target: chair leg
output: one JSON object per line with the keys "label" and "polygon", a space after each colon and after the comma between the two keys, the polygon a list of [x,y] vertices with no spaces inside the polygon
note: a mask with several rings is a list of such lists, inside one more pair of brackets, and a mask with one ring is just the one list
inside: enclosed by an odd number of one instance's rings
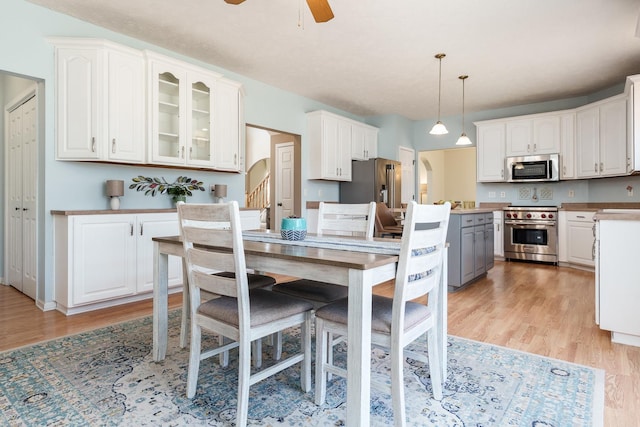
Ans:
{"label": "chair leg", "polygon": [[282,346],[283,340],[282,335],[282,331],[278,331],[278,332],[272,335],[271,337],[273,341],[273,356],[274,360],[280,360],[282,356]]}
{"label": "chair leg", "polygon": [[201,330],[200,326],[196,325],[192,327],[191,334],[190,352],[188,369],[187,390],[187,398],[191,399],[194,397],[197,385],[198,376],[200,360],[201,346]]}
{"label": "chair leg", "polygon": [[[227,351],[223,351],[225,352],[220,353],[219,358],[220,365],[223,367],[227,367],[229,363],[229,352]],[[218,339],[219,345],[222,346],[226,344],[227,340],[225,336],[219,334]]]}
{"label": "chair leg", "polygon": [[325,364],[327,363],[328,353],[327,337],[328,333],[324,331],[324,321],[321,319],[316,317],[316,351],[315,384],[315,402],[317,405],[321,405],[325,402],[326,396],[327,378],[325,370]]}
{"label": "chair leg", "polygon": [[434,326],[427,332],[428,342],[428,350],[429,366],[434,398],[439,401],[443,399],[443,386],[444,380],[442,372],[442,364],[443,362],[440,357],[441,354],[439,350],[437,333]]}
{"label": "chair leg", "polygon": [[182,266],[183,270],[183,294],[182,296],[183,300],[181,318],[180,343],[180,348],[185,348],[187,345],[187,337],[189,333],[190,317],[189,319],[190,307],[190,296],[188,282],[187,267],[186,262],[183,258]]}
{"label": "chair leg", "polygon": [[256,339],[258,340],[254,340],[251,344],[252,348],[252,357],[253,363],[256,368],[260,368],[262,364],[262,339]]}
{"label": "chair leg", "polygon": [[[391,348],[390,351],[391,375],[391,391],[393,411],[394,423],[394,427],[405,427],[405,407],[404,384],[403,371],[404,353],[402,348]],[[394,341],[392,337],[392,342]]]}
{"label": "chair leg", "polygon": [[311,350],[311,326],[312,316],[310,311],[305,314],[305,320],[301,327],[301,344],[304,353],[304,357],[301,368],[301,388],[305,393],[311,391],[311,361],[312,357]]}
{"label": "chair leg", "polygon": [[251,362],[251,344],[252,343],[243,338],[239,344],[238,382],[238,396],[237,403],[236,426],[241,427],[247,426],[248,415]]}

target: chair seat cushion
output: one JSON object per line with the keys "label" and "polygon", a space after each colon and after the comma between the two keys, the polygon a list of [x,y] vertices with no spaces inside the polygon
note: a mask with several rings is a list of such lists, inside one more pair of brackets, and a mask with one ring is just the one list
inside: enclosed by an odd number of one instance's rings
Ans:
{"label": "chair seat cushion", "polygon": [[[247,273],[248,279],[248,285],[249,289],[255,289],[274,285],[276,283],[276,279],[270,276],[261,274]],[[231,278],[235,278],[235,272],[224,271],[213,274],[222,277]]]}
{"label": "chair seat cushion", "polygon": [[[383,333],[391,333],[392,311],[393,299],[377,295],[372,295],[372,330]],[[346,298],[324,306],[316,311],[316,317],[330,321],[347,325],[348,319],[348,301]],[[415,325],[431,316],[431,310],[426,306],[422,304],[413,302],[407,302],[405,310],[405,330],[409,329]]]}
{"label": "chair seat cushion", "polygon": [[[280,319],[312,310],[312,304],[303,300],[273,293],[273,292],[261,289],[256,289],[249,292],[250,302],[250,322],[252,327],[274,322]],[[239,327],[238,314],[238,302],[236,298],[223,296],[208,301],[200,305],[197,310],[198,314],[204,315],[213,319],[224,322],[233,326]]]}
{"label": "chair seat cushion", "polygon": [[289,282],[281,283],[273,287],[271,291],[324,304],[339,300],[348,296],[348,287],[317,281],[304,279],[300,279]]}

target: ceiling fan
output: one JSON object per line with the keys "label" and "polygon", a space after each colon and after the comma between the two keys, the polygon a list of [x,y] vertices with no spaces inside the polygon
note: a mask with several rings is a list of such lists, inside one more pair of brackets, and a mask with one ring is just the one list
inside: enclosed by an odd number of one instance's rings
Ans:
{"label": "ceiling fan", "polygon": [[[334,18],[334,16],[330,6],[328,0],[306,0],[306,1],[313,16],[315,21],[318,23],[326,22]],[[227,3],[237,5],[242,3],[246,0],[223,0]]]}

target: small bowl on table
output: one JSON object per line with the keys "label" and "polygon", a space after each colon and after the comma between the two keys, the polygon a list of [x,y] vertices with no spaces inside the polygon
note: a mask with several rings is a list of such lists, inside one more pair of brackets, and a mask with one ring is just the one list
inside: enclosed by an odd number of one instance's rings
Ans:
{"label": "small bowl on table", "polygon": [[305,218],[288,217],[290,218],[283,218],[281,224],[281,235],[284,240],[297,241],[306,239],[307,230],[307,226]]}

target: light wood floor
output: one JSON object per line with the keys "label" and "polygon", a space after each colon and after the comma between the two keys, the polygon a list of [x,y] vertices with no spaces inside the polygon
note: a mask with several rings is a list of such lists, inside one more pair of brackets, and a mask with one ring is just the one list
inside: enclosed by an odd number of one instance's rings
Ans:
{"label": "light wood floor", "polygon": [[[605,399],[605,427],[627,427],[640,425],[640,348],[611,343],[609,333],[600,330],[594,322],[594,273],[567,268],[516,262],[498,262],[486,277],[461,291],[448,295],[449,334],[512,348],[598,368],[606,370]],[[67,317],[55,311],[43,312],[36,308],[33,301],[10,287],[0,285],[0,351],[76,333],[151,314],[153,309],[150,300]],[[181,307],[181,295],[170,295],[170,307]],[[389,295],[393,285],[383,285],[376,288],[377,293]]]}

